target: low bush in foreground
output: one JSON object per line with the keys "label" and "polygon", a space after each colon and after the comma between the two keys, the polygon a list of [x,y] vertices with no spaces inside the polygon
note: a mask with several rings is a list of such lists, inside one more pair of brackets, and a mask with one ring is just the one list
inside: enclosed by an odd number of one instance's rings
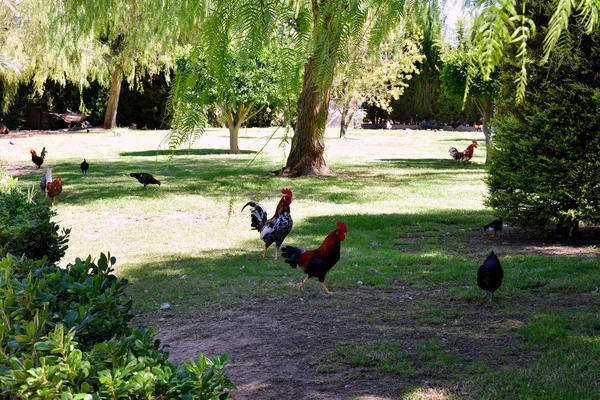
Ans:
{"label": "low bush in foreground", "polygon": [[225,366],[231,360],[225,355],[211,359],[199,354],[198,361],[174,367],[168,360],[168,354],[161,346],[152,329],[131,329],[126,325],[131,319],[131,301],[124,301],[122,294],[127,283],[126,279],[119,279],[111,273],[115,259],[102,253],[96,264],[89,256],[86,260],[78,259],[64,270],[48,264],[46,259],[35,261],[24,257],[16,258],[9,254],[0,260],[0,316],[4,322],[0,327],[0,397],[8,399],[26,398],[61,399],[147,399],[151,398],[172,399],[212,399],[228,397],[224,390],[234,388],[225,373]]}
{"label": "low bush in foreground", "polygon": [[70,229],[62,229],[59,233],[59,226],[50,219],[57,213],[45,204],[28,201],[26,194],[18,190],[13,190],[7,185],[0,188],[0,244],[6,252],[19,256],[23,255],[34,260],[39,260],[46,256],[49,263],[53,264],[58,262],[64,255],[67,248],[67,242],[70,233]]}

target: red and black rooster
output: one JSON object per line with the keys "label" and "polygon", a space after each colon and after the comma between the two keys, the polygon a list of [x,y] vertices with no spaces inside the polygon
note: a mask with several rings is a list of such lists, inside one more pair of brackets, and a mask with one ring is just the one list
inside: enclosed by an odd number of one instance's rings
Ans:
{"label": "red and black rooster", "polygon": [[298,265],[305,272],[306,276],[299,289],[302,289],[307,280],[312,277],[317,277],[327,295],[331,293],[324,284],[325,277],[328,271],[339,261],[340,257],[341,242],[345,240],[345,235],[347,231],[346,225],[341,220],[337,224],[337,229],[329,233],[319,248],[314,250],[307,250],[290,246],[285,246],[282,250],[282,255],[286,262],[294,268]]}
{"label": "red and black rooster", "polygon": [[39,157],[36,152],[31,148],[30,147],[30,152],[32,159],[32,161],[37,167],[39,169],[43,163],[46,154],[45,147],[43,147],[43,149]]}
{"label": "red and black rooster", "polygon": [[471,145],[468,146],[463,152],[459,152],[455,147],[449,147],[449,155],[457,161],[457,167],[459,162],[462,162],[465,166],[470,161],[474,154],[474,150],[478,145],[477,141],[473,140]]}
{"label": "red and black rooster", "polygon": [[273,217],[268,220],[266,210],[261,204],[251,201],[245,204],[242,211],[249,205],[251,208],[251,225],[252,229],[257,230],[260,234],[260,239],[264,241],[265,247],[263,254],[264,259],[268,248],[274,242],[276,246],[275,259],[277,259],[277,254],[282,243],[292,229],[293,223],[289,207],[292,201],[293,194],[291,190],[286,188],[282,190],[283,196],[278,204]]}
{"label": "red and black rooster", "polygon": [[61,176],[62,175],[58,174],[56,179],[51,182],[47,182],[47,194],[52,200],[52,205],[55,205],[56,199],[57,196],[61,194],[62,190],[62,183]]}

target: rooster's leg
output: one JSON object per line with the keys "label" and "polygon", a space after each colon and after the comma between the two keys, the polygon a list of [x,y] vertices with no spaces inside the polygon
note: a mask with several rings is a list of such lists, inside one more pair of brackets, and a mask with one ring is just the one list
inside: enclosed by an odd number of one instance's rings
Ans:
{"label": "rooster's leg", "polygon": [[265,247],[262,258],[265,259],[266,257],[267,247]]}
{"label": "rooster's leg", "polygon": [[302,290],[304,285],[305,285],[305,284],[309,277],[307,274],[304,280],[299,287],[298,290]]}
{"label": "rooster's leg", "polygon": [[325,285],[324,282],[320,282],[320,283],[322,286],[326,294],[331,294],[333,293],[329,291]]}

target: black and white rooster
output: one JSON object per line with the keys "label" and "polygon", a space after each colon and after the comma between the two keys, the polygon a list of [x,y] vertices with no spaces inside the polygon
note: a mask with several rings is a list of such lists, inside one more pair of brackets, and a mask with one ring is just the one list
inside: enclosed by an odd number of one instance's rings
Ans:
{"label": "black and white rooster", "polygon": [[257,230],[260,235],[260,239],[264,241],[265,247],[262,258],[266,258],[266,253],[269,246],[274,242],[276,247],[275,258],[277,260],[277,254],[282,243],[292,229],[293,222],[290,211],[290,206],[293,195],[291,190],[286,188],[282,190],[283,195],[277,206],[274,216],[268,220],[267,212],[261,204],[251,201],[245,204],[242,211],[249,205],[251,208],[251,225],[252,229]]}

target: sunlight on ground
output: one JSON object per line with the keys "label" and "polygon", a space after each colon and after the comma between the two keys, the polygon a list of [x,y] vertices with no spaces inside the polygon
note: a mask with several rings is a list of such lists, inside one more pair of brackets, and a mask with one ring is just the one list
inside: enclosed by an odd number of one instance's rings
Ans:
{"label": "sunlight on ground", "polygon": [[432,388],[426,387],[428,388],[419,388],[415,390],[411,393],[402,398],[405,400],[442,400],[449,399],[452,397],[450,393],[447,389]]}

